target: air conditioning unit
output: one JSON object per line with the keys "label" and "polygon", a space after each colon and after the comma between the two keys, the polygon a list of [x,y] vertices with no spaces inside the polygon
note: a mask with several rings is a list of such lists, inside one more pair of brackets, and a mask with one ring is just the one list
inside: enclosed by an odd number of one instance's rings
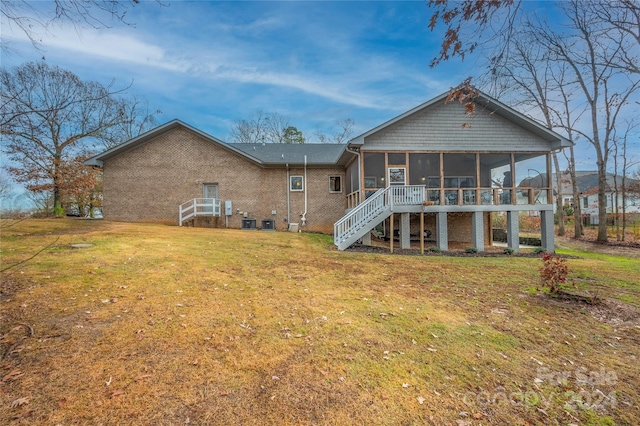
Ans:
{"label": "air conditioning unit", "polygon": [[265,231],[275,231],[275,220],[271,219],[265,219],[263,220],[262,221],[262,230]]}
{"label": "air conditioning unit", "polygon": [[244,219],[242,219],[242,229],[245,230],[255,230],[257,229],[256,224],[256,219],[248,218]]}

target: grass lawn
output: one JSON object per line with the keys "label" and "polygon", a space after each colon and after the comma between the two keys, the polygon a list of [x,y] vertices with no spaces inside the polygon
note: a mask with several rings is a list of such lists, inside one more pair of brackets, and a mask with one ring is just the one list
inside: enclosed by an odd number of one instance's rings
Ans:
{"label": "grass lawn", "polygon": [[[0,308],[0,424],[86,425],[335,424],[531,425],[540,424],[636,425],[640,415],[640,259],[572,251],[568,264],[578,291],[589,291],[607,299],[599,307],[553,299],[538,291],[540,259],[532,258],[431,257],[337,252],[329,236],[178,227],[83,220],[1,221]],[[92,247],[71,248],[82,242]]]}

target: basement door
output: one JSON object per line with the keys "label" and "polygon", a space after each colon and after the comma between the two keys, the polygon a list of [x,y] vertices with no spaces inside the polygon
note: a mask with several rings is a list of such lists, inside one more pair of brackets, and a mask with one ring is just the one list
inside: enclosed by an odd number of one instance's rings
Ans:
{"label": "basement door", "polygon": [[[218,184],[204,184],[203,187],[203,198],[208,199],[217,199],[218,197]],[[204,212],[213,214],[213,206],[206,206],[202,208]]]}

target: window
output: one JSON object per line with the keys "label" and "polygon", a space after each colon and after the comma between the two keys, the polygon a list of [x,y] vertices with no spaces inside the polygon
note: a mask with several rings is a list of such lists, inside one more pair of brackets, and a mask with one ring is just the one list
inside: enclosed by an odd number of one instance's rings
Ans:
{"label": "window", "polygon": [[403,153],[389,153],[388,156],[388,164],[397,165],[405,165],[406,163],[406,155],[403,151]]}
{"label": "window", "polygon": [[388,169],[389,175],[389,181],[390,185],[405,185],[406,181],[406,168],[390,168]]}
{"label": "window", "polygon": [[291,176],[290,179],[290,190],[293,191],[303,191],[303,176]]}
{"label": "window", "polygon": [[584,208],[588,208],[589,206],[589,201],[588,196],[584,196],[583,199],[583,206]]}
{"label": "window", "polygon": [[329,192],[334,193],[342,193],[341,176],[330,176],[329,179]]}

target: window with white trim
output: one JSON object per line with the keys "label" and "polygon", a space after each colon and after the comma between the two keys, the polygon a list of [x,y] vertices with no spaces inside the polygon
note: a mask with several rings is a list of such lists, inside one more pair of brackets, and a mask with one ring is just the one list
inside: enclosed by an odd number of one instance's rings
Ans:
{"label": "window with white trim", "polygon": [[342,183],[341,176],[330,176],[329,179],[329,192],[332,193],[342,193]]}
{"label": "window with white trim", "polygon": [[290,191],[303,191],[303,176],[290,176]]}

